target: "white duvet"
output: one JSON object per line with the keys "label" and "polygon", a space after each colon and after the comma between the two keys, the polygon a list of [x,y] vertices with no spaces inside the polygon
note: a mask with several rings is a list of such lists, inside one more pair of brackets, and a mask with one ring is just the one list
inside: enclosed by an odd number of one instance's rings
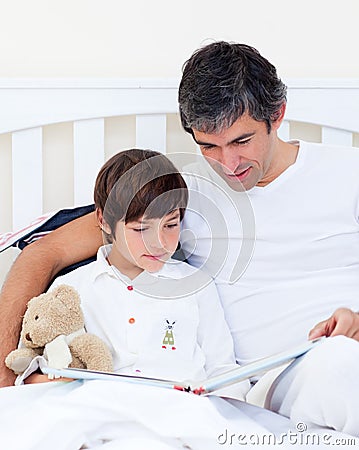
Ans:
{"label": "white duvet", "polygon": [[[263,443],[273,442],[275,438],[280,439],[280,433],[299,432],[288,420],[263,409],[233,400],[229,401],[215,396],[203,397],[183,392],[155,387],[135,385],[113,381],[76,381],[72,382],[56,382],[33,385],[24,385],[0,389],[0,450],[66,450],[91,449],[158,450],[181,449],[206,450],[222,448],[248,448],[256,441],[255,447],[267,448]],[[292,438],[292,443],[278,443],[273,447],[282,448],[298,448]],[[315,448],[328,448],[328,443],[321,442]],[[331,433],[331,440],[337,435],[340,439],[343,435]],[[329,430],[317,430],[317,433],[327,433]]]}

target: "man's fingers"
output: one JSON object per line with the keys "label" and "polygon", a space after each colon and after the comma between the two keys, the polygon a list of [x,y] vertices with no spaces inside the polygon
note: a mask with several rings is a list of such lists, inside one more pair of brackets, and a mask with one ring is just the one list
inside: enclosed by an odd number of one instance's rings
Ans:
{"label": "man's fingers", "polygon": [[309,339],[315,339],[323,336],[332,337],[342,335],[352,338],[359,341],[359,315],[351,310],[346,308],[338,308],[330,318],[324,321],[318,323],[309,333]]}
{"label": "man's fingers", "polygon": [[315,339],[323,336],[327,336],[327,330],[326,332],[327,326],[327,324],[328,320],[327,320],[317,324],[309,333],[309,339]]}
{"label": "man's fingers", "polygon": [[343,335],[351,338],[358,339],[359,331],[359,315],[350,310],[345,308],[341,308],[334,312],[333,318],[335,316],[335,326],[330,335],[330,336],[334,336]]}

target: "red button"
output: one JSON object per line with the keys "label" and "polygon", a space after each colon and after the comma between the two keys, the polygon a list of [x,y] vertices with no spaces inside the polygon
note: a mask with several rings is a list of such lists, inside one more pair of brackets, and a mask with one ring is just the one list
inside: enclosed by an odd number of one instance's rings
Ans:
{"label": "red button", "polygon": [[136,323],[135,322],[135,320],[133,317],[129,319],[129,323],[132,324]]}
{"label": "red button", "polygon": [[134,290],[133,289],[133,287],[134,286],[131,285],[127,286],[127,289],[130,291]]}

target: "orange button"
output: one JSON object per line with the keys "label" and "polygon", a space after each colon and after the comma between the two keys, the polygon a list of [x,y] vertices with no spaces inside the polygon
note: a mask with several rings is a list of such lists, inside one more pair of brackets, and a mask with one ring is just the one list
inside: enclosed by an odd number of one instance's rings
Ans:
{"label": "orange button", "polygon": [[135,323],[135,319],[132,317],[131,317],[128,322],[131,324],[134,324]]}

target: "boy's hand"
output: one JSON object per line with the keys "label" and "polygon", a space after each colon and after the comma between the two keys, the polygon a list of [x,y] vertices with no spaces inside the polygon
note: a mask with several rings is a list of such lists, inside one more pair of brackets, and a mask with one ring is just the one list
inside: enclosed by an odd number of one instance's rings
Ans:
{"label": "boy's hand", "polygon": [[347,337],[352,338],[359,341],[359,314],[354,312],[347,308],[338,308],[333,314],[330,318],[319,323],[309,332],[309,339],[315,339],[319,337],[325,336],[327,337],[332,336],[343,335]]}
{"label": "boy's hand", "polygon": [[24,381],[25,385],[26,384],[43,383],[57,381],[64,381],[68,382],[69,381],[73,381],[73,379],[69,378],[65,378],[63,377],[59,378],[49,379],[47,375],[36,373],[34,373],[28,376]]}

